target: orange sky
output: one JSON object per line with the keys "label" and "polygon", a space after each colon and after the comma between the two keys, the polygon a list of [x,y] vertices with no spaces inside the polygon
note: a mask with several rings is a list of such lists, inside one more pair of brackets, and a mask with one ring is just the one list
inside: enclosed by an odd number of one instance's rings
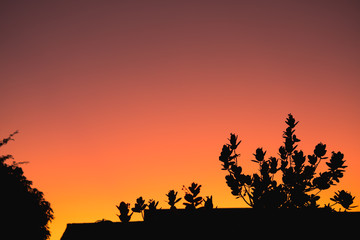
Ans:
{"label": "orange sky", "polygon": [[[218,155],[230,132],[236,132],[243,141],[240,146],[244,172],[249,173],[257,167],[250,160],[257,147],[263,147],[274,157],[281,143],[287,114],[291,112],[300,123],[297,128],[297,135],[302,141],[298,146],[310,155],[314,146],[321,141],[327,144],[329,154],[333,151],[343,151],[348,167],[340,187],[333,187],[323,195],[325,203],[337,188],[352,191],[358,206],[360,197],[358,145],[360,130],[359,90],[360,84],[360,6],[358,1],[262,1],[110,1],[63,1],[59,2],[15,1],[0,1],[0,59],[1,103],[0,136],[5,137],[14,130],[19,130],[16,140],[2,149],[2,153],[13,154],[17,161],[30,161],[23,168],[27,177],[45,194],[55,213],[55,219],[51,225],[52,239],[59,239],[69,222],[92,222],[103,218],[118,222],[116,205],[122,200],[133,204],[138,196],[160,200],[160,207],[167,208],[165,193],[174,188],[183,197],[182,185],[195,181],[203,185],[202,196],[213,194],[214,205],[220,207],[244,207],[242,200],[233,198],[226,184]],[[133,219],[140,219],[140,215],[134,215]]]}

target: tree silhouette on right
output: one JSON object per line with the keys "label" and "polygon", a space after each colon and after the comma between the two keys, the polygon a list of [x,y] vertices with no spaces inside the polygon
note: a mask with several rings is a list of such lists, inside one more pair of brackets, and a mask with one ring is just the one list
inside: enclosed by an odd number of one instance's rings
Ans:
{"label": "tree silhouette on right", "polygon": [[[343,176],[346,167],[343,153],[339,152],[332,152],[330,159],[326,163],[328,170],[317,174],[317,169],[322,160],[328,159],[327,155],[326,144],[320,143],[316,145],[312,154],[306,156],[303,151],[297,149],[297,143],[301,141],[295,134],[295,128],[298,123],[295,119],[292,114],[288,114],[286,121],[287,127],[283,133],[284,143],[279,149],[278,153],[279,157],[265,157],[266,153],[262,148],[257,148],[254,155],[255,159],[251,160],[259,165],[259,172],[252,175],[243,174],[242,168],[238,163],[238,157],[240,156],[236,151],[241,141],[238,141],[238,136],[234,134],[230,134],[229,142],[223,146],[219,159],[222,163],[223,169],[227,171],[226,182],[230,188],[233,195],[244,200],[250,206],[254,208],[318,208],[319,193],[338,183]],[[354,207],[353,204],[354,197],[348,192],[342,190],[337,193],[330,199],[335,203],[325,205],[326,210],[333,211],[332,207],[336,204],[340,204],[345,210],[349,210]],[[282,173],[282,183],[278,183],[279,178],[274,176],[279,172]]]}

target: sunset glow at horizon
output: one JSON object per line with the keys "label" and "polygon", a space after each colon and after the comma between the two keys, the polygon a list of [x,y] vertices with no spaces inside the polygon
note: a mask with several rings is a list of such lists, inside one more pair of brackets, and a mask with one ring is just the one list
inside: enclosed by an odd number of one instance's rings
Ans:
{"label": "sunset glow at horizon", "polygon": [[[278,156],[278,149],[283,143],[282,134],[286,127],[285,120],[290,112],[299,123],[296,127],[296,134],[301,141],[298,147],[308,156],[319,142],[326,144],[328,158],[332,151],[344,153],[347,168],[339,184],[321,192],[321,204],[329,203],[335,191],[342,189],[349,191],[355,196],[355,205],[360,205],[359,160],[358,156],[360,128],[360,93],[360,3],[356,1],[224,1],[70,1],[48,2],[26,1],[19,2],[7,1],[0,2],[1,58],[1,118],[0,138],[5,137],[19,129],[14,141],[1,148],[1,154],[12,154],[16,161],[30,163],[21,165],[26,176],[51,204],[55,218],[50,225],[51,240],[60,239],[68,223],[94,222],[103,219],[119,222],[117,206],[122,200],[133,205],[139,196],[159,201],[159,207],[167,210],[166,195],[171,188],[179,192],[178,197],[185,197],[181,187],[196,182],[202,185],[200,196],[213,196],[214,208],[247,207],[243,201],[232,196],[218,157],[231,132],[240,136],[239,159],[244,172],[248,174],[258,171],[258,166],[250,161],[257,147],[261,147],[268,152],[266,157]],[[142,220],[141,215],[133,213],[132,221]],[[319,171],[325,171],[327,167],[324,161],[319,166]],[[183,209],[183,200],[175,206]]]}

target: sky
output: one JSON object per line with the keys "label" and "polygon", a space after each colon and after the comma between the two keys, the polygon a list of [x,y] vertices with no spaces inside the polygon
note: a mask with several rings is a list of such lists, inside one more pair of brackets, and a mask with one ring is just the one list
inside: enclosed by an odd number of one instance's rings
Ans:
{"label": "sky", "polygon": [[[88,222],[104,219],[118,221],[116,205],[123,201],[134,204],[137,197],[159,200],[159,207],[168,208],[165,194],[173,188],[183,197],[182,185],[188,186],[194,181],[202,185],[201,196],[213,195],[214,207],[247,207],[243,200],[234,198],[226,184],[218,157],[230,133],[236,133],[242,141],[239,147],[241,165],[245,173],[250,174],[257,170],[256,164],[250,161],[257,147],[263,147],[269,156],[277,156],[277,150],[282,144],[282,132],[286,127],[284,120],[290,112],[299,122],[296,133],[301,140],[298,147],[311,155],[315,145],[321,142],[327,144],[328,156],[334,151],[343,151],[348,167],[340,184],[322,193],[323,204],[329,202],[335,190],[344,189],[356,196],[355,203],[359,205],[360,193],[358,148],[360,129],[360,93],[360,5],[358,1],[223,1],[0,1],[0,100],[1,104],[0,137],[6,137],[15,130],[20,130],[14,141],[1,148],[1,154],[12,154],[16,161],[29,161],[23,167],[25,174],[45,195],[45,199],[51,203],[55,218],[50,225],[51,239],[60,239],[67,223]],[[134,214],[132,220],[141,220],[141,214]],[[324,162],[319,170],[327,170]]]}

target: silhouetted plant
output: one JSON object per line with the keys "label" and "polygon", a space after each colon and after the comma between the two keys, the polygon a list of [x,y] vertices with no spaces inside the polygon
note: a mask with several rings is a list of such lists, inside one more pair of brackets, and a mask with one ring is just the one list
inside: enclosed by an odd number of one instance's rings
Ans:
{"label": "silhouetted plant", "polygon": [[156,200],[150,199],[148,205],[148,209],[151,211],[155,211],[157,208],[157,206],[159,202],[157,201],[158,202],[154,201]]}
{"label": "silhouetted plant", "polygon": [[175,190],[170,190],[166,195],[168,198],[168,204],[170,205],[170,209],[172,210],[176,209],[175,204],[181,200],[183,198],[177,198],[177,196],[178,192],[173,191]]}
{"label": "silhouetted plant", "polygon": [[[348,166],[344,166],[345,160],[343,160],[344,156],[341,152],[333,152],[329,162],[325,162],[329,169],[316,175],[316,170],[321,161],[328,158],[325,156],[327,152],[325,144],[321,143],[315,146],[313,154],[307,156],[300,150],[296,150],[300,141],[295,134],[295,127],[298,123],[290,113],[286,120],[287,128],[283,133],[284,145],[279,148],[279,154],[280,158],[273,157],[265,158],[266,152],[261,148],[256,149],[253,161],[259,165],[259,174],[249,175],[242,173],[242,167],[238,165],[238,159],[239,155],[236,150],[241,141],[237,142],[238,136],[234,134],[230,133],[229,143],[223,146],[219,159],[222,163],[223,169],[229,173],[226,177],[226,182],[234,196],[240,197],[250,206],[256,208],[306,208],[304,207],[317,208],[318,206],[317,201],[321,198],[317,195],[322,191],[339,182],[343,175],[344,169]],[[346,209],[350,209],[354,198],[351,194],[341,190],[333,199],[337,203],[341,204]],[[279,170],[282,174],[282,183],[278,184],[274,177]]]}
{"label": "silhouetted plant", "polygon": [[[50,232],[47,224],[53,220],[53,212],[49,202],[44,199],[44,194],[37,189],[32,187],[32,182],[25,177],[22,168],[18,166],[22,163],[20,162],[14,162],[11,164],[7,164],[6,160],[13,159],[12,155],[2,155],[0,158],[0,190],[1,194],[0,201],[0,211],[1,229],[0,238],[7,239],[48,239],[50,236]],[[14,140],[13,136],[18,133],[17,131],[9,135],[10,136],[0,141],[0,147],[8,143],[9,141]]]}
{"label": "silhouetted plant", "polygon": [[210,197],[208,196],[207,196],[205,201],[204,199],[204,208],[207,209],[213,209],[213,199],[211,195]]}
{"label": "silhouetted plant", "polygon": [[120,215],[117,215],[119,218],[121,222],[129,222],[133,213],[129,214],[130,204],[128,203],[126,203],[122,201],[119,205],[120,206],[116,206],[120,212]]}
{"label": "silhouetted plant", "polygon": [[200,193],[201,185],[197,185],[199,184],[193,182],[187,189],[184,185],[183,188],[184,192],[185,190],[185,194],[184,199],[188,202],[182,203],[186,206],[185,209],[193,210],[197,208],[196,207],[202,203],[203,199],[202,197],[198,197],[196,196]]}
{"label": "silhouetted plant", "polygon": [[349,210],[352,208],[358,207],[356,206],[351,206],[355,197],[352,196],[351,193],[349,193],[343,190],[336,192],[333,198],[331,198],[329,199],[335,202],[334,206],[336,204],[340,204],[341,206],[347,210]]}
{"label": "silhouetted plant", "polygon": [[144,214],[143,212],[144,210],[147,206],[147,204],[145,204],[145,200],[140,196],[140,197],[136,199],[135,207],[133,208],[132,209],[133,213],[134,212],[142,213],[141,214],[144,219]]}

